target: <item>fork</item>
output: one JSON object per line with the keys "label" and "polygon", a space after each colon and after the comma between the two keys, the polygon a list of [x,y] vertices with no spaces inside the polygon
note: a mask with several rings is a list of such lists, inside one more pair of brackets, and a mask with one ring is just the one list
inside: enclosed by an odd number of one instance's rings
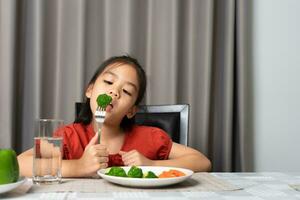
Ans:
{"label": "fork", "polygon": [[105,119],[106,113],[105,109],[102,108],[98,106],[95,113],[95,119],[97,123],[98,128],[98,132],[97,130],[99,137],[99,143],[100,145],[101,137],[101,129]]}

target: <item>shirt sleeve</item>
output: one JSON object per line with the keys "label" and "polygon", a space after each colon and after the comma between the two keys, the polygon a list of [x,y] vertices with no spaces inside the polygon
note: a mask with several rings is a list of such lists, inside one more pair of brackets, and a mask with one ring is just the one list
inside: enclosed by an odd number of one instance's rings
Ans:
{"label": "shirt sleeve", "polygon": [[71,159],[71,157],[69,149],[69,139],[66,137],[68,137],[66,133],[67,129],[68,128],[64,127],[62,128],[57,130],[54,134],[55,137],[60,137],[64,138],[62,140],[62,149],[63,159]]}
{"label": "shirt sleeve", "polygon": [[168,159],[170,151],[171,151],[172,145],[173,143],[171,139],[167,133],[161,129],[157,128],[153,128],[152,132],[154,140],[153,139],[155,147],[157,150],[157,158],[160,160],[164,160]]}

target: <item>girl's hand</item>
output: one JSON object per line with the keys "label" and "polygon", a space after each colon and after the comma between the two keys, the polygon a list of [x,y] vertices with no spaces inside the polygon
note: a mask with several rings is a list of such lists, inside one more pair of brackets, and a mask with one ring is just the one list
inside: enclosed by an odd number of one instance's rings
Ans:
{"label": "girl's hand", "polygon": [[149,166],[153,165],[153,161],[147,158],[139,152],[136,150],[132,150],[128,152],[120,151],[119,153],[122,157],[122,158],[124,165],[131,166]]}
{"label": "girl's hand", "polygon": [[107,149],[105,145],[97,144],[98,140],[98,133],[96,133],[89,143],[85,148],[84,152],[82,156],[78,161],[78,165],[79,173],[83,176],[94,176],[98,169],[107,168],[108,164],[108,153]]}

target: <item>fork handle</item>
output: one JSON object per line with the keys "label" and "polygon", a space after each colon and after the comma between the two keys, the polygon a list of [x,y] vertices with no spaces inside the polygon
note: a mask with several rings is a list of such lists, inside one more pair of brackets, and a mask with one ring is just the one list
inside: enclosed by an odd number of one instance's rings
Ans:
{"label": "fork handle", "polygon": [[101,133],[102,123],[97,123],[98,129],[97,131],[98,133],[99,145],[101,142]]}

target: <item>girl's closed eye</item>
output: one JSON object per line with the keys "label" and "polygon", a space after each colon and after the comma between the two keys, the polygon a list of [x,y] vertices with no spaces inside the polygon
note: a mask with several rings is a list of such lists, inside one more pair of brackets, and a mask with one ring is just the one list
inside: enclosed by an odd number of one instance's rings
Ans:
{"label": "girl's closed eye", "polygon": [[112,81],[104,80],[104,83],[111,85],[113,82]]}
{"label": "girl's closed eye", "polygon": [[128,95],[131,96],[133,95],[128,91],[129,90],[124,89],[123,88],[123,92]]}

